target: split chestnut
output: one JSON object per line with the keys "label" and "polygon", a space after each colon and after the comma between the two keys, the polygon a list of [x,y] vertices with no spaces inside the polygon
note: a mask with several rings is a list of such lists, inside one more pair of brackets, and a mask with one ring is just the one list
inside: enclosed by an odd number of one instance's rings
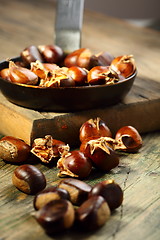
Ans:
{"label": "split chestnut", "polygon": [[115,150],[118,150],[126,152],[137,152],[142,146],[142,139],[139,133],[134,127],[130,126],[125,126],[121,128],[117,131],[115,138],[116,142],[116,143],[114,147]]}

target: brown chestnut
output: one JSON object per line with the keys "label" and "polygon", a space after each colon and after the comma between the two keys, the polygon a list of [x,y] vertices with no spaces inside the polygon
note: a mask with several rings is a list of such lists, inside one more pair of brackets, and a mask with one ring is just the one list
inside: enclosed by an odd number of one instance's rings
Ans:
{"label": "brown chestnut", "polygon": [[133,57],[133,55],[122,55],[124,56],[119,56],[112,60],[111,65],[110,64],[111,69],[112,69],[119,74],[120,74],[126,78],[130,76],[134,73],[136,69],[135,65],[135,61]]}
{"label": "brown chestnut", "polygon": [[27,194],[35,194],[42,190],[46,187],[46,179],[44,175],[39,169],[32,165],[28,164],[24,164],[16,168],[13,174],[12,179],[13,185],[21,191]]}
{"label": "brown chestnut", "polygon": [[32,153],[37,157],[43,162],[45,163],[49,163],[54,159],[61,156],[61,153],[65,150],[69,151],[69,146],[67,145],[63,142],[59,140],[53,139],[51,135],[47,135],[43,138],[39,138],[35,139],[32,146],[31,153]]}
{"label": "brown chestnut", "polygon": [[75,82],[76,87],[77,86],[81,86],[86,84],[87,80],[87,75],[88,73],[86,69],[76,66],[73,66],[68,69],[68,73],[72,78]]}
{"label": "brown chestnut", "polygon": [[125,126],[121,128],[117,131],[115,138],[116,142],[116,143],[114,147],[115,150],[118,150],[126,152],[137,152],[142,146],[142,139],[139,133],[134,127],[130,126]]}
{"label": "brown chestnut", "polygon": [[96,66],[110,66],[111,63],[114,58],[110,53],[106,52],[101,52],[97,54],[91,56],[90,63],[90,69]]}
{"label": "brown chestnut", "polygon": [[21,162],[25,162],[28,158],[30,154],[30,146],[23,141],[23,140],[10,136],[4,136],[0,141],[0,158],[8,162],[16,163]]}
{"label": "brown chestnut", "polygon": [[81,205],[84,201],[88,199],[88,195],[91,190],[91,186],[83,181],[76,179],[71,178],[67,178],[63,180],[58,184],[58,187],[67,190],[69,192],[71,201],[74,205]]}
{"label": "brown chestnut", "polygon": [[59,46],[55,45],[40,45],[39,44],[38,49],[42,56],[45,62],[50,63],[54,63],[58,64],[59,63],[63,60],[64,55],[63,51]]}
{"label": "brown chestnut", "polygon": [[90,119],[84,123],[82,125],[79,132],[79,137],[81,142],[83,142],[86,138],[94,136],[98,136],[100,137],[102,136],[107,137],[111,137],[112,135],[110,130],[106,124],[101,118],[97,117],[96,119]]}
{"label": "brown chestnut", "polygon": [[79,228],[82,230],[92,231],[97,229],[104,225],[110,216],[110,210],[108,205],[104,198],[101,196],[92,196],[81,205],[76,211],[76,222]]}
{"label": "brown chestnut", "polygon": [[36,62],[34,61],[39,60],[41,62],[43,62],[43,59],[37,47],[32,45],[33,46],[30,46],[24,49],[20,54],[21,57],[23,62],[26,66],[26,67],[30,66],[31,61],[32,62]]}
{"label": "brown chestnut", "polygon": [[64,64],[66,67],[79,66],[79,67],[89,69],[90,62],[90,58],[92,54],[90,50],[87,48],[81,48],[79,49],[74,51],[67,55],[64,60]]}
{"label": "brown chestnut", "polygon": [[74,208],[71,202],[63,199],[58,199],[60,200],[55,200],[51,201],[35,212],[35,215],[34,215],[37,221],[43,228],[48,234],[52,234],[64,231],[64,230],[68,229],[73,225],[75,218],[75,213]]}
{"label": "brown chestnut", "polygon": [[54,200],[63,199],[70,200],[70,196],[67,190],[60,188],[59,188],[55,186],[50,186],[52,187],[49,187],[38,193],[34,198],[33,205],[35,209],[35,210],[39,210],[41,208],[49,202]]}
{"label": "brown chestnut", "polygon": [[11,81],[10,78],[9,72],[10,74],[9,68],[5,68],[0,71],[0,75],[2,78],[6,80]]}
{"label": "brown chestnut", "polygon": [[122,204],[123,200],[123,192],[120,186],[113,180],[107,180],[100,182],[93,186],[89,194],[89,197],[95,196],[99,195],[103,197],[106,201],[107,202],[110,209],[111,210],[113,210],[117,208]]}
{"label": "brown chestnut", "polygon": [[93,85],[101,85],[105,84],[110,85],[118,82],[120,79],[118,75],[115,71],[110,68],[110,66],[95,66],[97,67],[93,67],[88,73],[87,80],[88,80],[88,84]]}
{"label": "brown chestnut", "polygon": [[87,142],[82,142],[81,146],[80,147],[80,151],[82,151],[87,158],[91,159],[93,166],[101,170],[102,171],[109,171],[119,165],[119,158],[115,151],[109,146],[113,144],[114,144],[114,140],[112,138],[104,137],[99,137],[101,138],[92,139]]}
{"label": "brown chestnut", "polygon": [[11,81],[11,82],[15,83],[24,84],[34,85],[37,84],[38,80],[38,76],[30,70],[26,68],[22,67],[19,66],[14,63],[15,62],[10,61],[9,64],[9,77]]}
{"label": "brown chestnut", "polygon": [[92,165],[89,158],[84,155],[84,153],[77,150],[75,150],[62,155],[62,157],[58,160],[57,165],[58,169],[59,167],[59,171],[58,176],[62,177],[67,175],[68,176],[80,178],[84,178],[88,176],[89,176],[90,173],[92,168]]}

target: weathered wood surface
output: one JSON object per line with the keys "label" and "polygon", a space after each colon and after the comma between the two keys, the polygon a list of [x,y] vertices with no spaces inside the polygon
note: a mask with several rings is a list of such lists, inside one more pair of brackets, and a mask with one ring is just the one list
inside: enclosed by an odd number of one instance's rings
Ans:
{"label": "weathered wood surface", "polygon": [[[124,199],[123,206],[119,208],[113,213],[108,221],[101,229],[93,233],[77,233],[73,231],[66,232],[60,235],[55,236],[53,239],[82,239],[91,240],[98,239],[103,240],[107,239],[112,240],[118,239],[119,240],[133,240],[135,239],[140,240],[144,239],[149,240],[158,240],[160,235],[159,220],[160,222],[160,193],[159,189],[160,175],[160,148],[159,144],[160,140],[160,134],[158,133],[143,135],[143,146],[139,153],[121,156],[120,165],[109,173],[104,175],[99,172],[95,172],[89,177],[91,178],[84,180],[92,185],[102,180],[114,178],[124,190]],[[44,233],[44,232],[32,216],[33,210],[33,196],[27,196],[16,189],[12,184],[11,180],[13,171],[17,167],[14,165],[6,164],[3,160],[0,163],[0,221],[0,235],[1,239],[10,240],[20,239],[25,240],[29,238],[33,240],[52,239]],[[37,167],[42,170],[46,177],[48,186],[57,184],[59,180],[57,176],[57,169],[44,166],[40,164],[36,164]]]}
{"label": "weathered wood surface", "polygon": [[[70,231],[59,236],[55,236],[53,239],[70,239],[103,240],[107,239],[112,240],[135,240],[159,240],[160,232],[160,193],[159,189],[160,175],[160,132],[156,132],[143,135],[143,146],[139,153],[121,156],[120,165],[111,172],[103,175],[95,171],[86,181],[93,185],[95,183],[108,178],[114,178],[122,187],[124,191],[124,200],[123,207],[114,212],[108,222],[99,230],[93,233],[87,234]],[[94,13],[85,12],[84,19],[82,39],[82,46],[91,48],[95,53],[104,50],[109,51],[115,55],[128,54],[132,53],[135,57],[138,69],[138,75],[139,79],[147,80],[148,88],[144,90],[142,81],[136,81],[133,89],[140,89],[139,95],[149,94],[152,100],[158,97],[158,90],[160,71],[160,33],[147,29],[141,29],[131,26],[126,23]],[[53,42],[54,29],[54,3],[50,0],[43,1],[21,0],[9,1],[1,0],[0,15],[0,58],[1,60],[18,55],[23,48],[31,44],[48,44]],[[11,240],[19,239],[23,240],[32,239],[51,239],[44,232],[31,215],[33,211],[33,196],[28,196],[20,192],[12,185],[11,178],[16,165],[11,165],[0,160],[0,239]],[[51,113],[41,113],[27,110],[28,118],[24,118],[24,109],[15,106],[15,112],[11,108],[10,117],[13,122],[14,133],[16,134],[16,129],[17,111],[19,114],[18,124],[23,123],[26,127],[24,134],[29,137],[28,129],[32,129],[33,119],[37,119],[37,116],[42,119],[48,118],[48,122],[53,116]],[[56,168],[51,168],[39,164],[35,165],[43,171],[47,179],[48,185],[55,184],[59,181]],[[140,121],[146,121],[149,128],[154,123],[158,124],[159,111],[156,106],[157,117],[150,118],[153,122],[147,119],[142,119],[142,107],[138,115]],[[1,98],[0,118],[4,120],[5,105],[10,103],[3,104],[4,98]],[[60,119],[60,126],[66,127],[62,121],[63,114],[61,115],[54,113],[54,116]],[[80,122],[87,118],[87,113],[83,113]],[[112,118],[108,118],[112,122],[114,114],[119,110],[114,108]],[[2,129],[4,133],[11,131],[10,127],[8,129]],[[112,124],[106,118],[108,125]],[[148,110],[148,115],[153,114]],[[114,128],[119,128],[118,123]],[[136,99],[132,94],[132,100]],[[78,115],[75,119],[75,121],[79,119]],[[4,128],[3,121],[1,120],[2,124]],[[142,96],[141,100],[145,100]],[[94,116],[98,113],[93,113]]]}

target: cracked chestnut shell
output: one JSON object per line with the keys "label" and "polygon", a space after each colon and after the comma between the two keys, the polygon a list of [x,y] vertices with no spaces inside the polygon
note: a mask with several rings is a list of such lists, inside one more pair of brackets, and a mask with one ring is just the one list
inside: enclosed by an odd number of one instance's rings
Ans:
{"label": "cracked chestnut shell", "polygon": [[102,84],[110,85],[118,82],[120,79],[119,75],[112,69],[111,70],[110,66],[95,66],[97,67],[93,67],[88,73],[87,78],[88,84],[93,85],[104,85]]}
{"label": "cracked chestnut shell", "polygon": [[82,125],[79,131],[79,137],[81,142],[83,142],[86,138],[94,136],[103,137],[111,137],[112,135],[110,130],[106,124],[101,118],[98,117],[94,119],[90,119],[84,123]]}
{"label": "cracked chestnut shell", "polygon": [[29,145],[24,142],[23,140],[10,136],[4,136],[0,141],[0,158],[8,162],[15,163],[25,162],[28,158],[30,154],[30,149],[31,149]]}
{"label": "cracked chestnut shell", "polygon": [[35,210],[39,210],[41,208],[49,202],[55,200],[63,199],[70,200],[70,196],[67,190],[65,189],[54,186],[50,186],[52,187],[49,187],[45,189],[37,194],[36,195],[34,198],[33,205],[35,209]]}
{"label": "cracked chestnut shell", "polygon": [[76,214],[76,222],[80,230],[86,230],[88,231],[95,230],[103,226],[110,216],[110,210],[108,205],[104,198],[101,196],[92,196],[87,200],[77,209]]}
{"label": "cracked chestnut shell", "polygon": [[76,150],[67,153],[63,155],[62,153],[62,157],[58,160],[57,165],[58,169],[59,167],[59,171],[58,176],[62,177],[64,176],[68,176],[80,178],[84,178],[88,176],[89,176],[90,172],[91,172],[92,166],[91,162],[89,158],[85,156],[83,152]]}
{"label": "cracked chestnut shell", "polygon": [[66,178],[59,182],[58,187],[67,190],[69,192],[71,201],[74,205],[81,205],[84,201],[88,199],[89,192],[91,191],[91,186],[83,181],[76,179],[70,178]]}
{"label": "cracked chestnut shell", "polygon": [[35,139],[32,146],[31,153],[32,153],[37,157],[44,163],[49,163],[56,158],[61,156],[61,153],[65,150],[69,150],[69,146],[67,145],[63,142],[59,140],[55,139],[53,139],[51,135],[47,135],[43,138],[39,138]]}
{"label": "cracked chestnut shell", "polygon": [[12,181],[13,185],[21,191],[27,194],[35,194],[42,190],[46,187],[46,179],[44,175],[39,169],[32,165],[26,164],[25,164],[16,168],[12,176]]}
{"label": "cracked chestnut shell", "polygon": [[117,131],[115,138],[116,142],[116,143],[114,147],[115,150],[118,150],[126,152],[137,152],[142,146],[142,139],[139,133],[134,127],[130,126],[125,126],[121,128]]}
{"label": "cracked chestnut shell", "polygon": [[93,166],[101,170],[102,171],[109,171],[119,165],[119,158],[115,151],[112,149],[112,145],[115,143],[114,139],[107,137],[99,137],[101,138],[92,139],[88,141],[87,140],[83,142],[82,143],[80,147],[80,151],[82,151],[87,158],[91,159]]}
{"label": "cracked chestnut shell", "polygon": [[52,234],[63,231],[70,228],[73,225],[75,217],[75,212],[72,203],[66,200],[62,199],[58,200],[54,200],[48,203],[43,207],[35,213],[35,217],[37,221],[41,226],[48,234]]}
{"label": "cracked chestnut shell", "polygon": [[113,210],[117,208],[122,204],[123,200],[123,192],[120,186],[112,179],[110,180],[106,180],[96,184],[96,185],[93,186],[89,194],[89,197],[95,196],[99,195],[103,197],[106,201],[107,202],[110,209],[111,210]]}
{"label": "cracked chestnut shell", "polygon": [[135,61],[133,57],[133,55],[122,55],[124,56],[119,56],[113,59],[113,61],[112,61],[110,66],[111,68],[112,69],[119,74],[125,77],[126,78],[132,75],[135,71],[136,70]]}

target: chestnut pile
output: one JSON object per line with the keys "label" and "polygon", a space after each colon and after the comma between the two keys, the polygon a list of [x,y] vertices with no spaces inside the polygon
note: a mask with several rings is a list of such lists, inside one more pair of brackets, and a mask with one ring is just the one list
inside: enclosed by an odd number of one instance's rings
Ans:
{"label": "chestnut pile", "polygon": [[106,85],[114,84],[131,76],[136,70],[135,61],[132,55],[126,55],[114,57],[108,52],[102,52],[94,55],[88,48],[81,48],[67,55],[65,55],[63,51],[59,46],[53,45],[41,45],[39,46],[30,46],[24,49],[20,54],[22,61],[18,62],[9,61],[9,67],[1,70],[0,75],[2,78],[7,80],[13,83],[21,84],[25,84],[35,86],[42,88],[72,87],[77,86]]}
{"label": "chestnut pile", "polygon": [[57,186],[52,186],[46,187],[46,179],[43,173],[33,165],[25,164],[16,168],[13,174],[12,179],[14,186],[24,193],[29,194],[35,195],[33,201],[33,206],[36,211],[33,215],[37,221],[43,228],[47,234],[52,234],[56,233],[61,232],[74,226],[81,231],[92,231],[97,229],[104,225],[109,218],[112,211],[119,207],[123,201],[123,192],[120,186],[113,180],[106,180],[96,184],[92,187],[87,183],[77,179],[69,178],[60,181]]}

